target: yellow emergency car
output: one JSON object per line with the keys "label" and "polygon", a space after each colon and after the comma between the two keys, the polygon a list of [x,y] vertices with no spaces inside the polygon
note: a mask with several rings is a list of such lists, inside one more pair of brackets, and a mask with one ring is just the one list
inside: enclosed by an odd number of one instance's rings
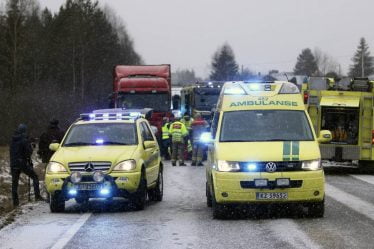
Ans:
{"label": "yellow emergency car", "polygon": [[311,121],[305,109],[303,99],[296,85],[288,82],[258,83],[229,82],[224,85],[217,106],[218,107],[213,119],[211,133],[203,134],[202,139],[208,143],[208,158],[206,191],[207,195],[207,205],[213,207],[213,218],[220,218],[225,216],[226,206],[233,204],[284,203],[301,203],[307,205],[310,217],[322,217],[324,213],[324,173],[321,165],[319,143],[328,142],[331,138],[331,132],[321,130],[320,137],[316,137]]}
{"label": "yellow emergency car", "polygon": [[161,201],[163,197],[163,170],[157,141],[147,120],[143,118],[139,111],[125,111],[117,109],[108,110],[97,110],[90,114],[84,114],[71,126],[60,144],[51,144],[49,148],[55,152],[47,166],[45,178],[46,188],[50,196],[50,208],[52,212],[62,212],[65,208],[65,201],[74,198],[79,203],[87,202],[91,198],[103,198],[124,197],[129,199],[137,210],[144,209],[147,195],[150,200]]}

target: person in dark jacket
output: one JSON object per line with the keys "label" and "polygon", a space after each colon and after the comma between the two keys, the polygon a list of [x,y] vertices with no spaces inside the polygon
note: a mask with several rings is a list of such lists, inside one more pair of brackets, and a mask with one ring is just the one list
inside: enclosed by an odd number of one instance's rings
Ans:
{"label": "person in dark jacket", "polygon": [[59,143],[63,140],[64,132],[58,127],[59,121],[55,119],[52,119],[49,124],[47,131],[42,134],[39,141],[39,148],[38,153],[43,163],[48,163],[54,152],[49,149],[49,145],[54,142]]}
{"label": "person in dark jacket", "polygon": [[33,169],[31,157],[33,150],[30,142],[27,136],[27,126],[24,124],[20,124],[14,134],[11,141],[10,148],[10,163],[12,179],[12,192],[13,204],[15,207],[19,205],[18,190],[19,179],[21,172],[27,175],[33,180],[33,184],[35,196],[35,200],[43,200],[40,194],[39,185],[39,181],[37,176]]}

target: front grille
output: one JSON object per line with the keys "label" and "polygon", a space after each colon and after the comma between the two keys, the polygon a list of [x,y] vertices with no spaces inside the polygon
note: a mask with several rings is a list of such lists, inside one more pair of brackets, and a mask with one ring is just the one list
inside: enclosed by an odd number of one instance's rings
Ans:
{"label": "front grille", "polygon": [[[241,181],[240,184],[242,188],[248,188],[246,189],[254,188],[258,189],[263,188],[270,189],[274,189],[278,186],[276,186],[276,181],[268,181],[268,186],[264,187],[256,187],[254,181]],[[290,185],[287,187],[284,188],[300,188],[302,185],[303,180],[290,180]],[[282,187],[277,187],[280,188]]]}
{"label": "front grille", "polygon": [[111,162],[73,162],[68,164],[71,172],[88,172],[101,171],[106,172],[110,169],[111,165]]}
{"label": "front grille", "polygon": [[[280,162],[272,162],[276,164],[276,171],[274,172],[280,172],[297,171],[301,171],[302,169],[302,162],[300,161],[284,161]],[[267,172],[266,168],[266,164],[270,162],[241,162],[239,163],[240,167],[240,172]],[[256,169],[254,170],[249,170],[248,167],[249,164],[256,164]]]}

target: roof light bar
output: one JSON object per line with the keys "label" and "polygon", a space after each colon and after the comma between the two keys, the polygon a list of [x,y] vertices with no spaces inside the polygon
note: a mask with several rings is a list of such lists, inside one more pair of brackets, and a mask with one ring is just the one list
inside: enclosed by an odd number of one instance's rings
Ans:
{"label": "roof light bar", "polygon": [[131,112],[131,113],[89,113],[82,114],[80,115],[80,119],[87,121],[100,120],[124,120],[135,119],[142,116],[141,115],[140,113]]}

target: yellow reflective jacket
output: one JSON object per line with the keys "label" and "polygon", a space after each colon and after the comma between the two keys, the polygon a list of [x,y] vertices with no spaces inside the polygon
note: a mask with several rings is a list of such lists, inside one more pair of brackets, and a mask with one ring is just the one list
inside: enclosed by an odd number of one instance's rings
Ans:
{"label": "yellow reflective jacket", "polygon": [[165,123],[162,127],[162,140],[170,139],[169,138],[169,136],[170,132],[169,134],[170,125],[169,123]]}
{"label": "yellow reflective jacket", "polygon": [[184,142],[184,137],[188,135],[188,131],[186,127],[182,122],[178,121],[175,122],[170,125],[170,127],[169,132],[172,137],[172,141],[175,142]]}

